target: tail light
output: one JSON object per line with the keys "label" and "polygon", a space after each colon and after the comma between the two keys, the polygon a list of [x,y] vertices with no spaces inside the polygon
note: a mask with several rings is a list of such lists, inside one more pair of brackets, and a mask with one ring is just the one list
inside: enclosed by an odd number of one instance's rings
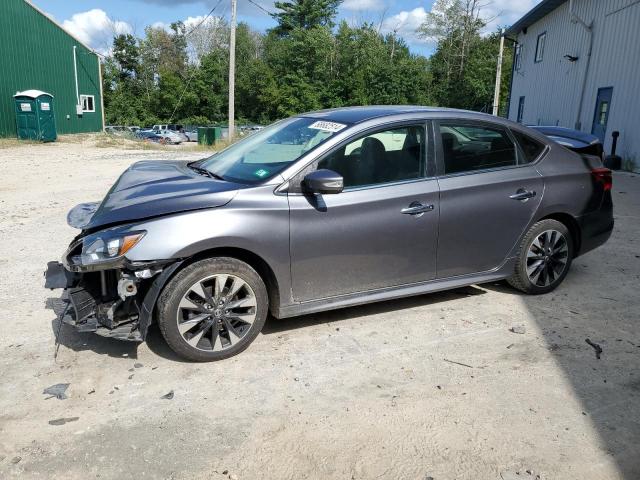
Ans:
{"label": "tail light", "polygon": [[594,179],[598,182],[602,184],[604,191],[610,191],[612,188],[612,172],[607,168],[594,168],[591,172]]}

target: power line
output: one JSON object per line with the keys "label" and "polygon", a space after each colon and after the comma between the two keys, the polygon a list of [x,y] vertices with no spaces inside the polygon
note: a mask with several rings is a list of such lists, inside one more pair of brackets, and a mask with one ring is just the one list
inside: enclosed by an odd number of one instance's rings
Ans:
{"label": "power line", "polygon": [[271,12],[265,8],[263,6],[252,0],[248,0],[249,2],[257,7],[264,12],[270,16],[273,16],[274,14],[275,13]]}
{"label": "power line", "polygon": [[200,22],[196,25],[184,35],[185,38],[192,34],[195,30],[199,28],[213,13],[220,4],[222,0],[218,0],[218,1],[215,5]]}

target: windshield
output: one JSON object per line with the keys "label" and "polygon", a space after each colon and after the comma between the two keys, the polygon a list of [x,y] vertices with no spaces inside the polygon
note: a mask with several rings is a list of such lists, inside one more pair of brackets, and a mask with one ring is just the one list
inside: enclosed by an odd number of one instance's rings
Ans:
{"label": "windshield", "polygon": [[205,168],[215,175],[234,182],[251,184],[260,182],[273,176],[286,168],[308,151],[319,145],[347,126],[343,124],[310,118],[288,118],[261,130],[234,144],[200,163],[199,167]]}

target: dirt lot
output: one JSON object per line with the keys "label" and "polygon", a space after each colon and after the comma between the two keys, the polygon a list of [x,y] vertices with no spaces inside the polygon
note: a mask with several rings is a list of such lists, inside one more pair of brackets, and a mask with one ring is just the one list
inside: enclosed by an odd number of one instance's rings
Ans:
{"label": "dirt lot", "polygon": [[[75,233],[65,222],[66,210],[80,202],[100,199],[122,170],[136,159],[198,158],[203,153],[172,150],[124,150],[63,143],[0,149],[0,373],[0,478],[84,479],[88,478],[245,479],[501,479],[639,479],[640,467],[640,175],[615,174],[616,231],[606,246],[577,260],[564,284],[550,296],[524,297],[500,283],[279,321],[269,318],[264,332],[246,352],[228,361],[202,365],[181,362],[170,353],[156,329],[142,346],[63,329],[59,358],[53,362],[56,292],[44,291],[42,273],[48,260],[58,259]],[[70,383],[65,401],[46,397],[42,389],[57,383]],[[604,351],[599,361],[586,338],[601,345]],[[513,325],[525,326],[524,335],[509,332]],[[65,425],[50,425],[51,419],[70,418]],[[173,390],[172,400],[160,398]]]}

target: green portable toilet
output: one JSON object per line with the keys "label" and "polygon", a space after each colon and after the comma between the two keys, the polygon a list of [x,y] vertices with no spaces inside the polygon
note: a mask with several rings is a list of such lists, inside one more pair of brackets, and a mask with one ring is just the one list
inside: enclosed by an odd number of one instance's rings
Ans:
{"label": "green portable toilet", "polygon": [[17,135],[19,139],[28,140],[38,140],[46,142],[50,142],[55,141],[57,137],[53,106],[53,97],[51,94],[37,90],[27,90],[22,92],[18,92],[14,95],[16,112]]}

